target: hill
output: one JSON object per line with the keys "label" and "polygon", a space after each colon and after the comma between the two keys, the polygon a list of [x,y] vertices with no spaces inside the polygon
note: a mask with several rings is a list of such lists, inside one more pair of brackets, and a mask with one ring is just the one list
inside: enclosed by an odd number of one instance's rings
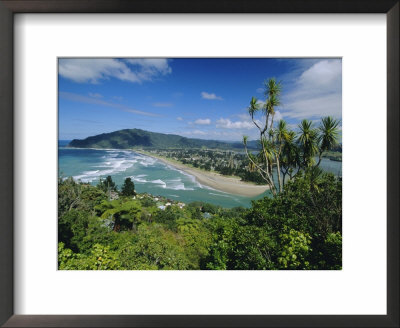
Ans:
{"label": "hill", "polygon": [[[200,148],[204,147],[210,149],[243,150],[243,144],[239,142],[226,142],[214,140],[193,139],[171,134],[166,134],[151,132],[139,129],[125,129],[109,133],[105,133],[98,135],[89,137],[85,139],[73,139],[68,145],[69,147],[88,148],[111,148],[118,149],[141,148],[169,149],[178,148]],[[249,148],[256,149],[256,141],[251,141],[249,147]]]}

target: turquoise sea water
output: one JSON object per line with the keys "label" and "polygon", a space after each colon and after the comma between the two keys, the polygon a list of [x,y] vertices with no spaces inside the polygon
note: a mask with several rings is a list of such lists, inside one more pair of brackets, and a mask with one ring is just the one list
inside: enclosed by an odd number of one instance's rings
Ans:
{"label": "turquoise sea water", "polygon": [[[120,189],[126,177],[131,177],[135,184],[135,189],[140,193],[146,192],[154,195],[158,195],[186,203],[194,201],[202,201],[211,203],[228,208],[239,206],[249,207],[251,204],[251,200],[260,199],[267,194],[263,194],[252,198],[234,195],[215,190],[200,184],[196,181],[194,177],[184,172],[153,158],[130,151],[122,150],[108,150],[67,148],[63,147],[69,142],[60,141],[58,151],[58,164],[59,174],[64,177],[72,177],[83,182],[88,182],[94,185],[98,183],[100,178],[104,178],[110,175]],[[324,159],[321,166],[337,175],[341,168],[341,162],[335,162]]]}

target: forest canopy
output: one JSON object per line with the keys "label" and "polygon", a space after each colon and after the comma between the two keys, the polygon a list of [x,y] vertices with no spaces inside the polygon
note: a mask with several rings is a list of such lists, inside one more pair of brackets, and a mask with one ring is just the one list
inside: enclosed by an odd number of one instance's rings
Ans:
{"label": "forest canopy", "polygon": [[221,207],[201,202],[185,204],[173,202],[164,209],[158,207],[154,196],[147,194],[136,194],[136,196],[125,196],[119,192],[113,194],[116,199],[110,199],[110,193],[99,187],[76,182],[71,179],[59,179],[59,229],[58,234],[59,244],[59,254],[58,261],[59,269],[86,270],[156,270],[160,269],[187,270],[205,269],[228,270],[241,270],[316,269],[320,270],[341,269],[341,251],[342,239],[341,230],[342,208],[341,204],[342,192],[341,180],[331,174],[323,173],[316,178],[311,174],[303,174],[293,181],[289,181],[282,193],[253,202],[252,207],[248,209],[241,208],[225,209]]}

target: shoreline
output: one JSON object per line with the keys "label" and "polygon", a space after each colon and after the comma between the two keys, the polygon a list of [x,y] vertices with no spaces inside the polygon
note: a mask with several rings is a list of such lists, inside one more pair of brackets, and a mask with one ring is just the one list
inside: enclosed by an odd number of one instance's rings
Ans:
{"label": "shoreline", "polygon": [[132,150],[130,151],[136,152],[142,155],[148,156],[161,161],[165,164],[170,165],[178,169],[183,171],[188,174],[194,176],[199,183],[217,190],[231,194],[243,196],[248,197],[253,197],[258,196],[268,190],[270,188],[266,185],[257,185],[252,183],[246,182],[241,181],[240,178],[231,177],[227,177],[217,173],[204,171],[194,168],[189,167],[183,164],[172,161],[146,152],[142,150]]}

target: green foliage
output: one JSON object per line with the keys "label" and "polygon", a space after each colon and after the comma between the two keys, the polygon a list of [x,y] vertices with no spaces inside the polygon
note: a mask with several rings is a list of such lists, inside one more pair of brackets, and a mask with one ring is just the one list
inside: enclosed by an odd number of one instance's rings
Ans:
{"label": "green foliage", "polygon": [[127,243],[119,249],[119,258],[121,267],[136,270],[143,270],[160,269],[167,270],[176,269],[180,270],[189,269],[189,262],[185,255],[185,251],[181,241],[175,233],[156,224],[143,225],[138,228],[138,233],[132,236],[131,242]]}
{"label": "green foliage", "polygon": [[117,191],[117,187],[111,176],[107,176],[105,180],[100,179],[99,184],[98,182],[97,187],[105,193],[107,193],[111,191]]}
{"label": "green foliage", "polygon": [[303,119],[298,127],[300,131],[297,141],[301,148],[301,155],[302,167],[306,168],[310,167],[315,164],[314,158],[318,153],[318,131],[313,126],[313,122]]}
{"label": "green foliage", "polygon": [[83,240],[86,234],[86,230],[88,226],[88,218],[87,213],[73,209],[72,209],[60,217],[58,224],[58,238],[59,242],[64,242],[67,246],[75,251],[80,250],[80,244]]}
{"label": "green foliage", "polygon": [[[290,231],[297,236],[304,245],[306,241],[309,247],[306,253],[301,253],[301,248],[296,249],[296,262],[301,260],[302,265],[295,268],[326,269],[341,269],[341,238],[342,216],[342,182],[331,174],[321,174],[316,178],[315,174],[309,172],[288,183],[283,193],[271,198],[267,198],[253,203],[253,206],[245,218],[249,224],[265,228],[271,236],[275,236],[281,251],[284,247],[282,240],[290,243],[291,236]],[[286,258],[286,264],[288,269],[292,269],[290,259]],[[285,258],[282,254],[278,252],[277,257]],[[283,239],[282,231],[287,236]],[[285,263],[282,259],[281,266]],[[332,238],[333,234],[337,239]],[[326,241],[329,235],[329,242]]]}
{"label": "green foliage", "polygon": [[89,255],[71,253],[73,252],[69,249],[64,248],[64,243],[59,243],[58,250],[58,261],[60,270],[112,270],[119,269],[119,261],[117,260],[117,256],[115,252],[111,252],[109,247],[98,244],[94,244]]}
{"label": "green foliage", "polygon": [[203,222],[195,219],[180,218],[176,222],[176,230],[179,236],[183,237],[184,246],[186,255],[189,261],[189,269],[200,269],[203,262],[205,258],[208,254],[212,239],[211,233]]}
{"label": "green foliage", "polygon": [[82,189],[82,193],[81,195],[83,204],[87,205],[86,208],[89,212],[90,211],[92,210],[94,206],[98,205],[104,200],[106,200],[106,195],[103,191],[96,188],[93,188],[88,185]]}
{"label": "green foliage", "polygon": [[342,267],[342,236],[340,232],[334,233],[329,233],[323,243],[319,244],[318,262],[315,266],[315,269],[331,270],[329,269],[340,270]]}
{"label": "green foliage", "polygon": [[212,223],[213,239],[209,254],[205,262],[205,268],[209,269],[226,270],[238,269],[249,270],[254,270],[273,269],[274,267],[271,256],[271,251],[275,246],[275,241],[266,233],[264,229],[256,226],[243,225],[243,221],[234,219],[219,218]]}
{"label": "green foliage", "polygon": [[173,208],[169,206],[164,210],[159,210],[155,213],[153,217],[153,221],[161,224],[165,226],[169,229],[171,230],[175,230],[176,228],[176,220],[183,216],[183,212],[181,211],[177,208]]}
{"label": "green foliage", "polygon": [[114,231],[127,230],[131,229],[135,229],[137,224],[141,222],[141,207],[140,202],[135,200],[125,201],[119,200],[108,201],[104,201],[98,206],[95,208],[101,213],[101,218],[106,220],[107,219],[113,221],[113,227]]}
{"label": "green foliage", "polygon": [[121,192],[122,195],[125,196],[132,196],[136,195],[135,188],[135,186],[133,182],[130,177],[129,177],[125,179],[124,184],[122,187]]}
{"label": "green foliage", "polygon": [[151,198],[145,197],[141,199],[140,200],[140,201],[143,207],[149,207],[156,206],[156,201],[155,201]]}
{"label": "green foliage", "polygon": [[79,206],[82,205],[82,201],[81,196],[84,185],[76,183],[72,178],[64,179],[59,178],[58,185],[58,211],[59,217],[63,215],[70,210]]}
{"label": "green foliage", "polygon": [[113,221],[104,220],[96,216],[91,216],[88,221],[88,225],[85,236],[80,244],[80,249],[82,253],[89,253],[91,249],[94,244],[109,245],[113,243],[120,235],[112,230],[113,225]]}
{"label": "green foliage", "polygon": [[[247,137],[242,138],[246,154],[249,160],[249,171],[253,172],[257,171],[266,184],[268,184],[273,195],[282,192],[285,187],[287,176],[291,179],[297,175],[300,171],[304,172],[315,166],[319,166],[323,153],[334,149],[338,146],[339,128],[339,121],[329,116],[322,118],[319,128],[315,128],[312,121],[304,119],[298,126],[299,133],[289,130],[285,121],[280,119],[276,127],[274,126],[275,108],[281,105],[280,100],[280,96],[282,89],[281,83],[276,81],[274,77],[264,81],[265,90],[264,95],[266,97],[262,110],[262,114],[257,120],[255,116],[261,109],[260,104],[256,98],[252,97],[248,109],[249,114],[255,126],[259,131],[260,135],[259,142],[261,146],[260,153],[256,156],[248,152],[248,142]],[[318,157],[318,163],[315,162],[315,157]]]}
{"label": "green foliage", "polygon": [[213,231],[213,242],[210,247],[209,255],[205,261],[205,269],[221,270],[225,270],[229,268],[229,257],[232,252],[233,248],[231,241],[237,227],[235,220],[225,220],[220,218],[216,218],[212,223],[211,228],[212,233]]}
{"label": "green foliage", "polygon": [[59,181],[59,218],[58,226],[59,248],[59,268],[63,270],[156,270],[164,269],[191,270],[205,269],[218,270],[340,270],[342,266],[342,189],[341,180],[312,166],[286,183],[285,189],[276,195],[253,202],[251,209],[245,209],[240,207],[228,209],[202,202],[193,202],[182,208],[173,203],[164,210],[159,210],[151,196],[144,194],[138,195],[137,200],[126,197],[109,201],[105,192],[98,188],[68,179]]}
{"label": "green foliage", "polygon": [[322,118],[320,127],[319,128],[320,133],[318,139],[319,145],[320,143],[320,148],[321,152],[325,151],[330,150],[337,146],[338,142],[339,133],[338,129],[339,121],[332,118],[332,117],[329,116],[327,117]]}
{"label": "green foliage", "polygon": [[311,237],[306,233],[301,232],[285,227],[283,232],[279,236],[279,244],[280,244],[277,261],[279,269],[310,269],[310,264],[308,260],[307,260],[311,251]]}

